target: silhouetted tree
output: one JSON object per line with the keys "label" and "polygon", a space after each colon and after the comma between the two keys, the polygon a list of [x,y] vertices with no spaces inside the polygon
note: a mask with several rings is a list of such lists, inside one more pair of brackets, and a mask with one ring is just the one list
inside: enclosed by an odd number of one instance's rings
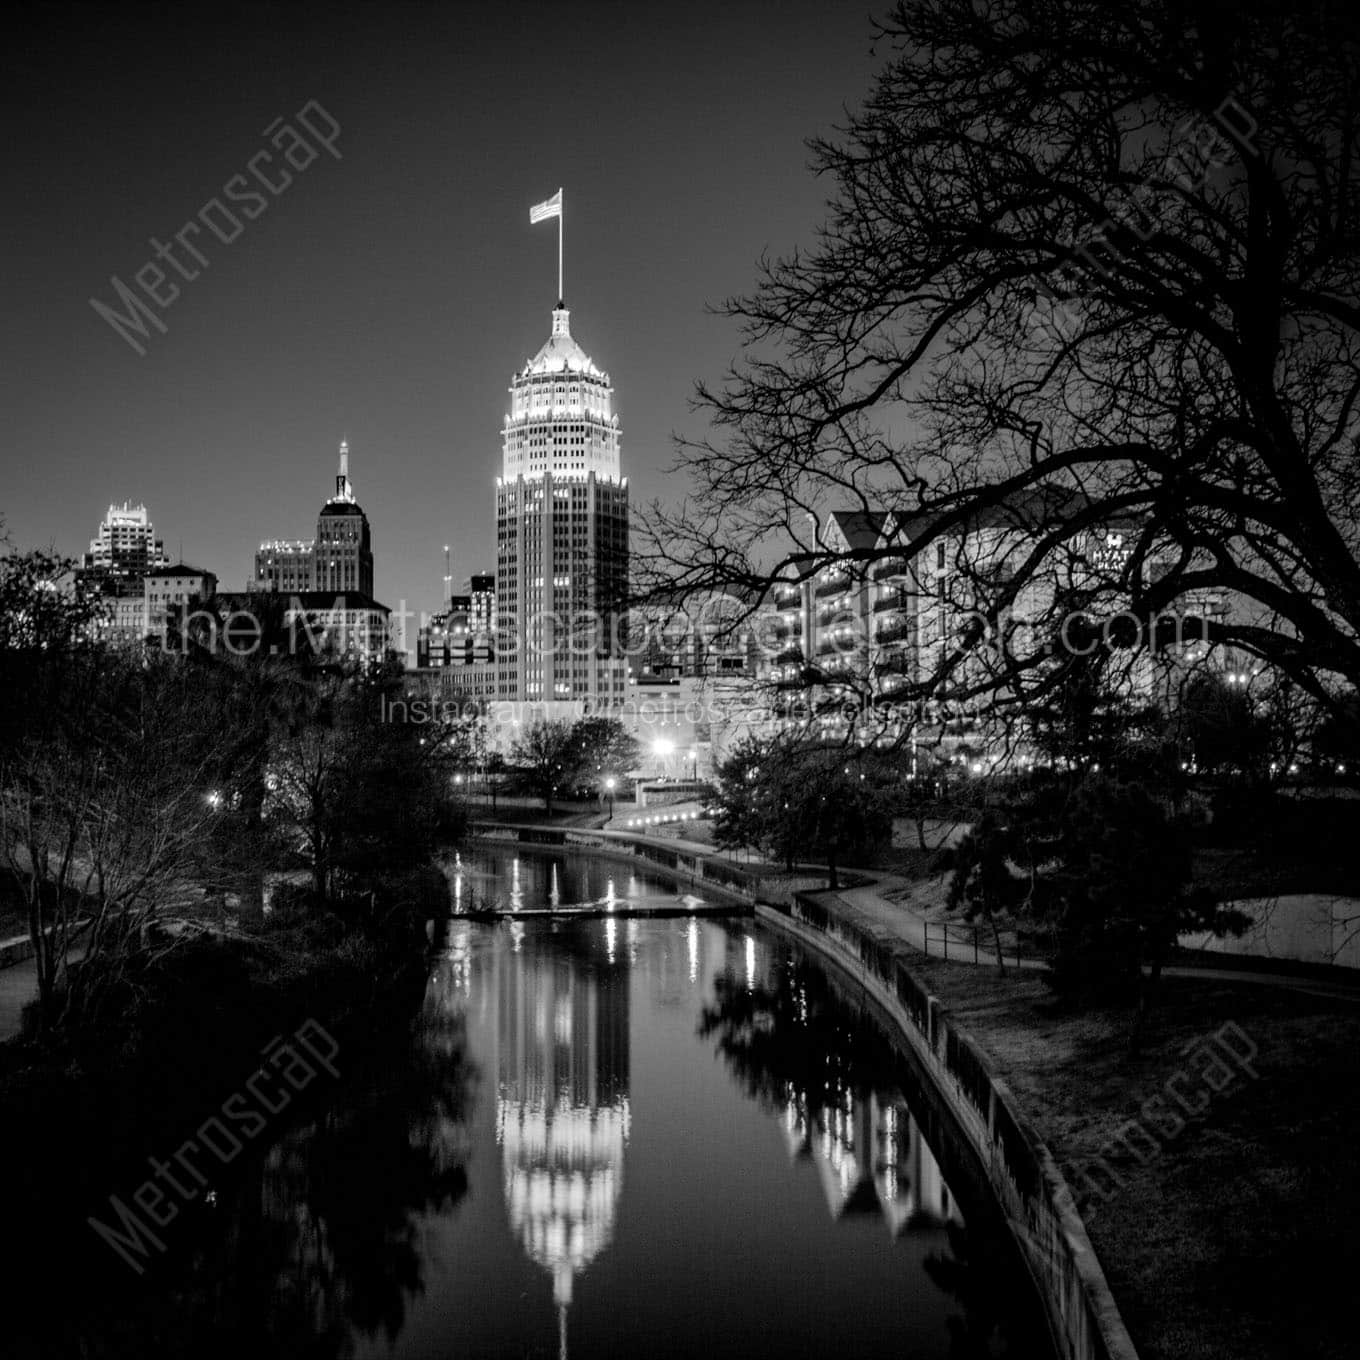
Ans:
{"label": "silhouetted tree", "polygon": [[560,720],[541,719],[529,725],[512,745],[510,759],[518,767],[516,781],[519,786],[543,799],[546,814],[551,818],[554,798],[563,789],[571,786],[577,774],[579,749],[573,735],[571,724]]}
{"label": "silhouetted tree", "polygon": [[837,745],[806,742],[791,736],[764,741],[748,738],[719,768],[714,824],[715,842],[724,847],[751,845],[781,860],[789,870],[800,856],[826,862],[831,887],[837,887],[839,867],[851,857],[889,839],[892,829],[891,800],[855,753]]}
{"label": "silhouetted tree", "polygon": [[604,789],[606,779],[613,778],[618,782],[639,767],[640,749],[637,741],[618,720],[599,716],[585,716],[571,725],[571,765],[575,781],[583,788],[588,786],[595,794]]}
{"label": "silhouetted tree", "polygon": [[[726,306],[744,329],[749,352],[724,385],[700,390],[718,434],[681,454],[694,494],[679,510],[654,510],[652,563],[671,593],[729,587],[759,600],[778,578],[893,557],[920,564],[979,525],[1013,524],[1024,544],[1008,561],[960,561],[950,577],[950,603],[969,616],[919,676],[906,676],[898,697],[1027,706],[1071,660],[1037,626],[994,665],[974,666],[982,639],[1016,608],[1043,611],[1074,573],[1087,583],[1094,612],[1195,612],[1204,592],[1230,592],[1240,607],[1203,617],[1204,638],[1261,659],[1325,701],[1335,672],[1360,685],[1360,466],[1356,461],[1360,271],[1360,81],[1354,16],[1340,4],[1199,6],[1140,0],[1114,11],[1102,0],[902,0],[880,29],[887,66],[841,134],[814,142],[815,168],[829,186],[829,219],[810,247],[765,265],[756,291]],[[819,531],[829,510],[896,511],[882,543],[839,551]],[[1124,535],[1119,553],[1096,552],[1112,525]]]}

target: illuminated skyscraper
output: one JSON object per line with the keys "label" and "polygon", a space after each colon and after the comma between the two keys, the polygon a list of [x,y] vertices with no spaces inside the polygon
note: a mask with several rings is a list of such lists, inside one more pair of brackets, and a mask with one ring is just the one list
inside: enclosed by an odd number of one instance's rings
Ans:
{"label": "illuminated skyscraper", "polygon": [[356,594],[371,597],[374,591],[373,553],[369,521],[355,499],[348,469],[348,444],[342,440],[340,447],[339,466],[334,494],[326,503],[319,514],[315,553],[315,590]]}
{"label": "illuminated skyscraper", "polygon": [[502,470],[497,482],[496,657],[498,694],[502,699],[535,701],[586,700],[596,709],[618,704],[625,698],[626,670],[621,653],[622,609],[627,587],[629,515],[627,481],[620,471],[620,435],[611,382],[570,335],[568,309],[560,302],[553,311],[551,337],[511,382],[511,407],[504,424]]}
{"label": "illuminated skyscraper", "polygon": [[104,615],[98,626],[99,635],[106,641],[119,644],[140,644],[145,640],[148,628],[143,584],[148,574],[169,566],[162,540],[157,538],[146,507],[125,502],[120,506],[111,504],[75,575],[87,589],[103,598]]}
{"label": "illuminated skyscraper", "polygon": [[315,540],[273,540],[262,542],[256,555],[252,588],[287,593],[323,592],[372,598],[374,590],[374,572],[371,530],[368,519],[356,500],[349,476],[349,446],[341,440],[334,494],[325,502],[318,517]]}
{"label": "illuminated skyscraper", "polygon": [[122,506],[111,505],[83,559],[81,569],[89,577],[127,584],[131,592],[140,595],[142,580],[147,572],[169,566],[162,540],[157,538],[145,506],[124,502]]}

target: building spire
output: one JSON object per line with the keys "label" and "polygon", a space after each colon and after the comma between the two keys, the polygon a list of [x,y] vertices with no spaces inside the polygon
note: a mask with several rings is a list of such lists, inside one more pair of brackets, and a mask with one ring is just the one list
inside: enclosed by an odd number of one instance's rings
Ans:
{"label": "building spire", "polygon": [[349,457],[349,450],[347,440],[342,439],[339,448],[339,468],[336,480],[336,499],[352,502],[354,497],[350,482],[348,465]]}

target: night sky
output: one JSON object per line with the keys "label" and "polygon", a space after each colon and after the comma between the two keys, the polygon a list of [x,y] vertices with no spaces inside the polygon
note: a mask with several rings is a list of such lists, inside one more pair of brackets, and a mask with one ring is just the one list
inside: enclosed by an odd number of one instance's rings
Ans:
{"label": "night sky", "polygon": [[[303,11],[220,5],[205,14],[45,7],[14,21],[5,61],[6,155],[3,517],[16,544],[82,552],[110,501],[145,501],[170,554],[217,571],[226,589],[243,586],[261,537],[309,537],[333,480],[338,439],[348,435],[355,492],[374,528],[378,597],[393,607],[437,608],[446,542],[453,546],[455,587],[471,570],[494,569],[494,486],[509,378],[547,337],[556,289],[556,224],[528,225],[529,205],[566,186],[566,293],[574,335],[613,379],[634,506],[678,489],[665,475],[675,432],[700,428],[688,405],[696,378],[719,376],[737,352],[736,330],[704,307],[753,284],[758,256],[810,241],[827,189],[808,172],[805,137],[829,130],[865,94],[875,70],[869,5],[851,4],[563,4],[334,7]],[[186,281],[139,356],[89,304],[92,296],[114,305],[113,274],[127,283],[182,226],[268,143],[266,127],[315,101],[339,122],[338,159],[321,153],[232,241],[195,237],[208,266]]]}

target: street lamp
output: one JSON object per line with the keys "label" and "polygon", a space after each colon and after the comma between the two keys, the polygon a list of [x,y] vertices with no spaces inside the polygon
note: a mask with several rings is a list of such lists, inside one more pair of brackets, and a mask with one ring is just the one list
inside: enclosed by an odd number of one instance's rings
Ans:
{"label": "street lamp", "polygon": [[616,785],[616,779],[612,776],[605,779],[605,785],[609,799],[609,811],[610,819],[612,822],[614,815],[614,796]]}
{"label": "street lamp", "polygon": [[691,780],[697,783],[697,748],[691,747],[689,751],[689,756],[691,763]]}

